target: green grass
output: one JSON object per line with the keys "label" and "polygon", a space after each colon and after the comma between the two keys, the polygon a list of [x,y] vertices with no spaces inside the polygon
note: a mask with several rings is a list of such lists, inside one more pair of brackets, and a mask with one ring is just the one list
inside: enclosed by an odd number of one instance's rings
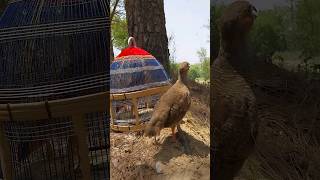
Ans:
{"label": "green grass", "polygon": [[[291,71],[296,71],[299,64],[303,64],[303,61],[300,56],[301,52],[297,51],[285,51],[283,52],[279,52],[275,53],[273,57],[279,55],[284,58],[283,64],[283,68],[287,69]],[[320,64],[320,56],[313,58],[308,61],[309,64],[311,65],[316,64]],[[279,65],[282,63],[278,60],[273,60],[273,63],[277,65]]]}

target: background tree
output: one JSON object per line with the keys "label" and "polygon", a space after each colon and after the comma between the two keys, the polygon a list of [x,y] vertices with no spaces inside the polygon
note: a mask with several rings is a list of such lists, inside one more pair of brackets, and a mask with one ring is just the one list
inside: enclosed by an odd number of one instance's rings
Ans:
{"label": "background tree", "polygon": [[[251,53],[258,59],[268,61],[274,60],[274,64],[280,65],[284,68],[296,71],[302,68],[307,72],[312,72],[311,68],[320,64],[320,12],[318,9],[320,6],[320,0],[287,0],[287,6],[273,7],[275,8],[264,10],[260,10],[250,35],[250,44],[249,42]],[[222,12],[225,7],[224,4],[214,4],[211,8],[211,19],[210,23],[212,28],[210,36],[211,38],[211,54],[214,60],[217,55],[219,48],[219,35],[218,22]],[[314,74],[311,75],[315,77]]]}
{"label": "background tree", "polygon": [[111,30],[110,53],[110,62],[112,62],[114,58],[114,46],[119,49],[126,47],[127,43],[125,43],[128,38],[127,32],[126,17],[124,7],[124,0],[111,0],[110,3],[111,11],[110,16],[111,26]]}
{"label": "background tree", "polygon": [[198,56],[200,60],[200,77],[204,79],[205,80],[209,80],[210,78],[210,57],[208,57],[207,52],[205,48],[202,48],[198,51],[197,52]]}
{"label": "background tree", "polygon": [[272,61],[272,57],[275,52],[285,50],[286,48],[286,41],[284,33],[284,29],[282,20],[283,16],[283,13],[281,13],[281,9],[276,9],[274,10],[262,11],[259,15],[252,31],[251,36],[251,44],[256,54],[257,55],[265,60],[270,62]]}
{"label": "background tree", "polygon": [[171,77],[171,78],[174,82],[177,78],[178,76],[178,72],[179,64],[175,61],[177,60],[176,57],[176,51],[175,38],[174,34],[170,34],[172,35],[169,35],[168,41],[169,55],[169,64],[170,62],[169,69],[169,73]]}
{"label": "background tree", "polygon": [[189,79],[193,81],[196,81],[196,79],[200,78],[200,74],[201,70],[200,64],[194,64],[196,65],[191,65],[188,75]]}
{"label": "background tree", "polygon": [[201,49],[197,51],[198,57],[201,63],[191,64],[188,76],[190,80],[195,81],[200,83],[205,82],[210,82],[210,57],[209,57],[205,48],[199,48]]}
{"label": "background tree", "polygon": [[297,31],[299,32],[296,37],[299,42],[297,45],[302,50],[302,54],[301,54],[304,59],[308,59],[318,55],[320,55],[320,13],[319,9],[320,5],[320,1],[318,0],[298,0],[296,5],[297,7],[296,17]]}
{"label": "background tree", "polygon": [[112,38],[113,46],[118,49],[121,50],[124,48],[126,48],[128,45],[127,41],[128,39],[127,22],[125,17],[117,15],[115,15],[112,22]]}
{"label": "background tree", "polygon": [[128,26],[128,31],[129,35],[135,37],[138,46],[148,51],[156,57],[162,64],[168,72],[170,71],[169,66],[169,57],[168,40],[165,22],[164,4],[163,0],[125,0],[125,7]]}

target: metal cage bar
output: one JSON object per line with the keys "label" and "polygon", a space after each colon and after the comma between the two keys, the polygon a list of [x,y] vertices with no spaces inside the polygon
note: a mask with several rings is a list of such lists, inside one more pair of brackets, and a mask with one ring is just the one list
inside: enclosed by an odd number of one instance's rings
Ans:
{"label": "metal cage bar", "polygon": [[[139,131],[143,130],[147,121],[143,121],[141,116],[138,111],[139,107],[139,101],[137,101],[141,98],[147,98],[156,95],[160,96],[160,95],[164,93],[172,86],[169,85],[165,85],[167,86],[163,86],[151,88],[139,91],[126,93],[112,94],[110,94],[110,100],[111,124],[111,129],[115,131],[123,132],[130,131]],[[126,122],[125,124],[117,124],[116,121],[117,118],[116,113],[113,106],[117,106],[116,102],[118,102],[119,101],[130,101],[131,103],[131,107],[133,111],[133,123],[131,126],[128,122],[130,119],[127,118],[122,120]]]}
{"label": "metal cage bar", "polygon": [[109,179],[109,111],[109,63],[110,56],[109,43],[110,39],[109,0],[12,0],[8,5],[0,19],[0,152],[2,172],[6,180],[18,179],[52,179],[56,180],[83,179]]}

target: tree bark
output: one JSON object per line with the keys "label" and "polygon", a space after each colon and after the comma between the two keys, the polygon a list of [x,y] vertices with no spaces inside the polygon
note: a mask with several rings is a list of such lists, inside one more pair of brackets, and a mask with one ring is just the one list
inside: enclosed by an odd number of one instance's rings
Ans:
{"label": "tree bark", "polygon": [[114,56],[114,51],[113,42],[114,41],[110,40],[110,64],[113,62],[115,57]]}
{"label": "tree bark", "polygon": [[168,40],[165,23],[164,2],[163,0],[125,0],[125,7],[128,26],[128,30],[129,36],[133,36],[136,40],[137,46],[143,48],[149,52],[163,65],[167,72],[169,72],[169,57]]}
{"label": "tree bark", "polygon": [[[112,23],[114,15],[115,15],[116,11],[118,5],[120,0],[115,0],[115,2],[112,9],[110,17],[110,22]],[[113,61],[114,59],[114,52],[113,41],[111,38],[110,45],[110,65]],[[110,32],[111,34],[111,29]]]}

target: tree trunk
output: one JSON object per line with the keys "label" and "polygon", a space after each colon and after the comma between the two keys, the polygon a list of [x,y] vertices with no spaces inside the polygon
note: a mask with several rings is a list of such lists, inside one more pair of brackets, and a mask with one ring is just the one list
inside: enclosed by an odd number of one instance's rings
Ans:
{"label": "tree trunk", "polygon": [[[116,12],[117,7],[120,1],[121,0],[115,0],[114,3],[110,17],[110,22],[112,23],[114,16]],[[114,52],[113,41],[111,38],[110,45],[110,64],[113,62],[114,58]],[[110,29],[110,33],[111,35],[111,31]]]}
{"label": "tree trunk", "polygon": [[163,65],[167,72],[169,72],[169,58],[168,39],[165,25],[164,0],[125,0],[125,7],[128,26],[128,30],[129,36],[133,36],[136,40],[137,46],[143,48],[149,52]]}
{"label": "tree trunk", "polygon": [[110,44],[110,64],[113,62],[115,57],[114,56],[114,51],[113,42],[111,39]]}

